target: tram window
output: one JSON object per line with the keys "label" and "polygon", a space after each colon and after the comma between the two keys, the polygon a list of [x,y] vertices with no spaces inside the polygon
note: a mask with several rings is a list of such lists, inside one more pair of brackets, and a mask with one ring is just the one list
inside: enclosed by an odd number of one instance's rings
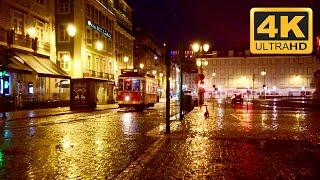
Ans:
{"label": "tram window", "polygon": [[118,85],[119,87],[119,91],[123,91],[123,79],[119,79],[119,84]]}
{"label": "tram window", "polygon": [[124,90],[127,91],[131,91],[132,90],[132,86],[131,81],[132,80],[129,79],[125,80],[124,85]]}
{"label": "tram window", "polygon": [[134,80],[132,81],[133,91],[140,91],[140,80]]}

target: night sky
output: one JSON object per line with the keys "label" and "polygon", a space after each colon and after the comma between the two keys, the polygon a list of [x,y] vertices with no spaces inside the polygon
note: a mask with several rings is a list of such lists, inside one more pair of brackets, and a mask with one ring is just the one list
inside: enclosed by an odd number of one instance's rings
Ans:
{"label": "night sky", "polygon": [[154,36],[168,44],[171,48],[175,48],[181,41],[188,42],[195,38],[205,40],[211,44],[214,44],[214,49],[222,50],[233,49],[249,49],[249,12],[252,7],[296,7],[310,7],[313,9],[314,19],[314,34],[319,34],[320,0],[127,0],[133,9],[134,13],[134,23],[139,24],[145,27],[154,34]]}

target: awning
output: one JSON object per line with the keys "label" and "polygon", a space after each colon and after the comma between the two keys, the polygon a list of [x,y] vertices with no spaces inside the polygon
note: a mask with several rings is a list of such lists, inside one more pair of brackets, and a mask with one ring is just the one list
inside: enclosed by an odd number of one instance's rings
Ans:
{"label": "awning", "polygon": [[16,54],[23,62],[29,66],[35,71],[39,74],[40,77],[44,77],[61,78],[70,79],[70,76],[58,66],[49,59],[50,58],[41,57],[26,53],[16,52]]}
{"label": "awning", "polygon": [[33,70],[31,69],[26,65],[25,65],[23,61],[21,62],[19,58],[16,56],[12,56],[14,57],[10,58],[10,62],[7,66],[8,71],[18,72],[22,73],[31,74]]}

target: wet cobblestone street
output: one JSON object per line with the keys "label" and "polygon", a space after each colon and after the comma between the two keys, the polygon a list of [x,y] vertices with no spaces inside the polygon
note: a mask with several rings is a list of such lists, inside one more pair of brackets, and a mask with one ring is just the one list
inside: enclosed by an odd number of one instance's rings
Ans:
{"label": "wet cobblestone street", "polygon": [[[169,136],[163,133],[165,117],[165,108],[163,102],[154,108],[140,113],[128,111],[111,110],[92,112],[83,112],[53,116],[5,121],[1,125],[2,131],[0,151],[0,159],[1,179],[143,179],[263,179],[267,178],[276,179],[318,179],[320,175],[320,133],[319,112],[276,110],[254,110],[241,107],[232,107],[209,103],[210,118],[204,119],[204,108],[195,110],[186,116],[184,121],[172,121],[172,132]],[[176,114],[178,107],[173,105],[171,114]]]}

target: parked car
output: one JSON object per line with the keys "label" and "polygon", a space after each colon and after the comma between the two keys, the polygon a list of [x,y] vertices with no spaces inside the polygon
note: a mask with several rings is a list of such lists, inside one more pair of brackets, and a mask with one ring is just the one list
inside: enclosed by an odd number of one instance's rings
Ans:
{"label": "parked car", "polygon": [[242,94],[234,94],[231,98],[231,103],[234,104],[238,103],[243,104],[244,101],[243,96]]}

